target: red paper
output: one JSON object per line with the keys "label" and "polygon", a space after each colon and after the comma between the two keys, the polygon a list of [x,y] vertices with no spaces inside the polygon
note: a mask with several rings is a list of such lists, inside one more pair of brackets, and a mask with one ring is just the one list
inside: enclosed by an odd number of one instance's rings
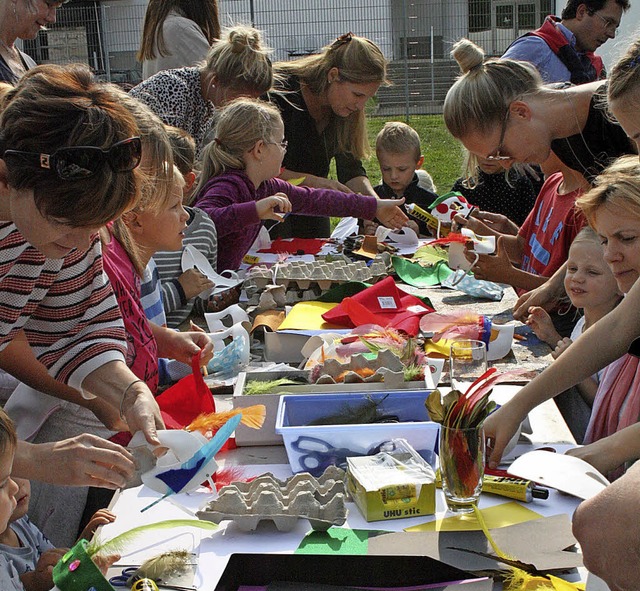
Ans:
{"label": "red paper", "polygon": [[272,243],[269,249],[262,249],[258,252],[269,253],[305,254],[315,255],[319,253],[323,246],[329,240],[323,239],[307,239],[297,238],[289,239],[277,238]]}
{"label": "red paper", "polygon": [[405,332],[410,336],[417,336],[419,329],[420,318],[426,314],[435,311],[419,299],[398,289],[392,277],[388,277],[378,283],[362,291],[350,298],[346,298],[336,307],[322,315],[323,319],[330,323],[350,328],[367,324],[375,324],[385,327],[392,327]]}
{"label": "red paper", "polygon": [[195,354],[192,359],[192,374],[183,378],[162,393],[156,400],[160,408],[165,425],[169,429],[182,429],[190,423],[199,415],[203,413],[215,413],[215,405],[213,397],[203,378],[200,368],[200,354]]}

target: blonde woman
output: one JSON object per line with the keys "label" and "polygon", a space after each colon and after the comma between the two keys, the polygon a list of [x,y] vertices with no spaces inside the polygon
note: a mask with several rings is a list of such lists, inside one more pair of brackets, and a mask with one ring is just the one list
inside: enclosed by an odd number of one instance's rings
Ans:
{"label": "blonde woman", "polygon": [[206,142],[208,133],[212,126],[216,110],[232,100],[242,96],[257,97],[271,89],[273,82],[272,64],[268,56],[271,50],[263,45],[261,33],[252,27],[238,26],[223,32],[221,40],[215,43],[207,55],[206,61],[197,66],[161,71],[133,88],[129,93],[144,103],[165,123],[182,129],[190,134],[196,142],[196,157],[198,158]]}
{"label": "blonde woman", "polygon": [[[380,49],[371,40],[348,33],[340,37],[317,54],[275,64],[274,69],[281,81],[276,82],[276,90],[268,96],[280,110],[284,123],[289,149],[283,162],[284,169],[280,178],[288,179],[304,177],[303,184],[310,187],[334,189],[376,196],[360,160],[369,156],[369,149],[364,108],[368,100],[374,96],[381,85],[387,83],[386,60]],[[279,224],[274,235],[285,236],[322,237],[329,235],[329,220],[324,218],[302,218],[291,215],[283,224]],[[328,179],[330,164],[335,157],[338,181]]]}

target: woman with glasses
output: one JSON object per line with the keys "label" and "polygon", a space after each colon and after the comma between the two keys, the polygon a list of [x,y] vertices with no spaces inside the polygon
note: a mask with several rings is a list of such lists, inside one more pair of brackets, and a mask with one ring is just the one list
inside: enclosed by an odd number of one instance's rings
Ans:
{"label": "woman with glasses", "polygon": [[159,72],[133,88],[129,94],[147,105],[163,122],[188,132],[196,142],[196,158],[200,157],[202,149],[211,138],[207,137],[213,123],[216,110],[232,100],[242,96],[257,97],[269,90],[273,82],[272,64],[268,56],[271,50],[263,46],[262,37],[258,30],[242,25],[223,31],[221,40],[214,44],[203,63],[197,66]]}
{"label": "woman with glasses", "polygon": [[284,125],[278,109],[269,103],[248,99],[238,99],[221,110],[215,128],[215,138],[205,149],[202,171],[194,205],[207,213],[215,223],[219,242],[225,246],[218,250],[218,272],[237,269],[259,233],[262,219],[280,222],[293,211],[306,216],[351,216],[367,219],[377,218],[388,227],[400,228],[408,219],[398,206],[405,200],[384,199],[358,194],[350,195],[340,191],[297,186],[278,178],[287,148],[287,142],[284,138]]}
{"label": "woman with glasses", "polygon": [[606,83],[596,82],[562,89],[544,86],[536,69],[526,62],[491,59],[485,61],[482,49],[470,41],[463,39],[454,45],[452,53],[463,73],[446,94],[443,114],[447,129],[474,155],[499,162],[507,169],[515,164],[542,164],[552,151],[568,166],[582,174],[590,183],[614,158],[635,151],[622,127],[610,119],[602,106],[606,101]]}
{"label": "woman with glasses", "polygon": [[56,23],[56,9],[69,0],[0,0],[0,80],[13,84],[28,70],[36,66],[32,58],[15,46],[16,39],[35,39],[39,31],[44,29],[47,25]]}
{"label": "woman with glasses", "polygon": [[220,38],[220,29],[217,0],[149,0],[145,15],[141,44],[136,58],[142,63],[143,80],[148,78],[159,71],[178,68],[195,66],[204,59],[213,43]]}
{"label": "woman with glasses", "polygon": [[[365,110],[366,102],[375,95],[381,85],[387,83],[385,58],[378,46],[368,39],[348,33],[339,37],[319,53],[275,64],[274,69],[277,74],[275,88],[268,99],[279,107],[285,126],[285,136],[289,142],[289,150],[285,156],[281,178],[286,179],[303,178],[302,185],[372,195],[376,195],[363,167],[361,160],[369,155]],[[272,236],[327,237],[330,232],[329,219],[294,216],[275,227]],[[338,180],[328,180],[330,164],[334,158]]]}
{"label": "woman with glasses", "polygon": [[[121,94],[110,86],[98,82],[86,67],[47,65],[31,69],[2,100],[0,120],[0,258],[0,366],[37,390],[44,379],[52,376],[76,392],[68,398],[91,407],[90,399],[95,397],[132,432],[143,430],[149,443],[158,444],[156,429],[163,426],[159,410],[147,385],[130,371],[125,362],[126,338],[115,297],[104,276],[98,229],[137,202],[143,179],[137,169],[141,159],[141,144],[135,119],[121,101]],[[68,485],[91,485],[112,488],[122,487],[135,471],[133,458],[124,448],[87,434],[60,442],[40,445],[20,444],[14,466],[16,476]],[[26,359],[32,361],[28,371],[20,371]]]}

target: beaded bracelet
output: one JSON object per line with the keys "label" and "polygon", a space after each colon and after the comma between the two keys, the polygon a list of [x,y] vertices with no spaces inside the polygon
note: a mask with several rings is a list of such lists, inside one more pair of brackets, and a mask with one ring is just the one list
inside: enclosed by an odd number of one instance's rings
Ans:
{"label": "beaded bracelet", "polygon": [[124,403],[125,398],[129,390],[136,384],[141,382],[144,383],[144,380],[140,379],[135,379],[137,380],[132,381],[125,389],[123,392],[120,404],[119,414],[121,419],[125,420],[123,409]]}

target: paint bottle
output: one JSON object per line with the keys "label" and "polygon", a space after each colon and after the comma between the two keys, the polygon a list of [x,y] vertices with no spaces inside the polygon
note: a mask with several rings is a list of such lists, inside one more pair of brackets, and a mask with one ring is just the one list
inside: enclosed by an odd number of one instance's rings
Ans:
{"label": "paint bottle", "polygon": [[483,480],[482,492],[495,494],[524,502],[531,502],[534,498],[539,499],[546,499],[550,496],[548,489],[536,486],[531,481],[510,477],[485,474]]}

